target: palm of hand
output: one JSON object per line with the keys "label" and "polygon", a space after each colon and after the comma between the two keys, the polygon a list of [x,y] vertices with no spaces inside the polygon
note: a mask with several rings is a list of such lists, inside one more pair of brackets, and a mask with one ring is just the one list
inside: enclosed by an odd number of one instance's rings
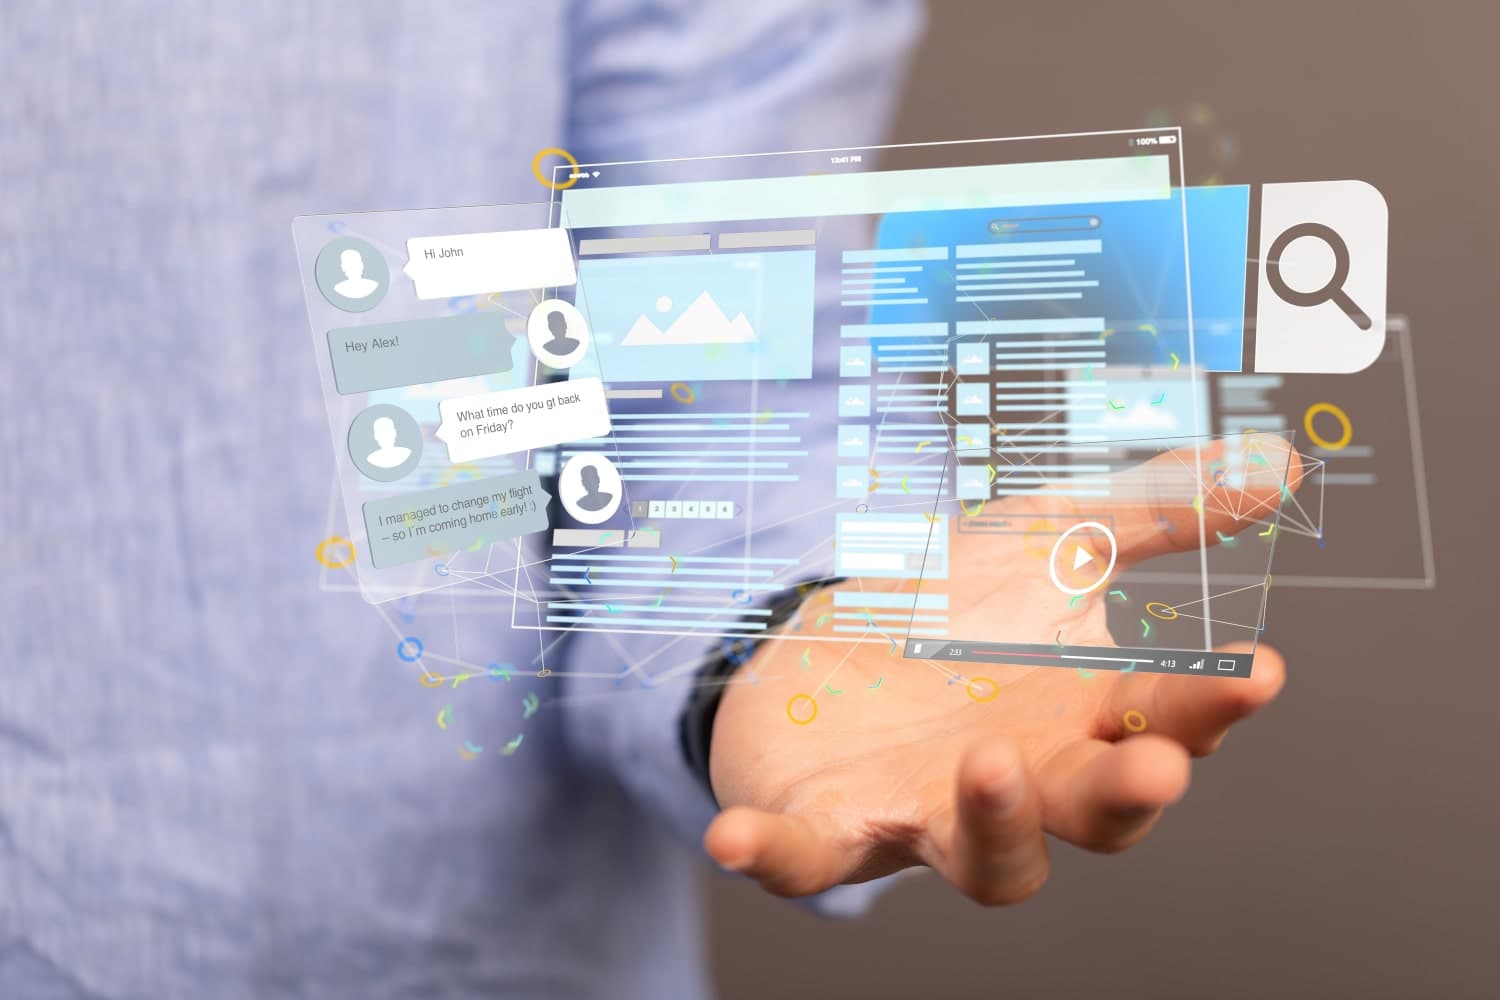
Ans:
{"label": "palm of hand", "polygon": [[[722,803],[747,805],[776,814],[815,816],[858,860],[842,880],[860,880],[931,860],[928,834],[948,823],[955,808],[954,781],[965,753],[989,737],[1002,736],[1023,758],[1027,771],[1041,778],[1042,802],[1067,794],[1058,784],[1079,764],[1128,734],[1123,713],[1111,710],[1135,697],[1143,703],[1154,678],[1042,667],[1002,667],[959,679],[935,664],[892,657],[884,646],[861,646],[844,658],[847,648],[772,642],[750,683],[735,684],[726,692],[714,730],[714,786]],[[1092,601],[1089,612],[1055,617],[1057,628],[1104,630],[1102,604]],[[1056,832],[1067,832],[1076,820],[1058,801]],[[1084,843],[1109,830],[1077,830]],[[810,667],[802,669],[802,650],[809,648]],[[1142,825],[1131,832],[1132,839],[1147,832]]]}
{"label": "palm of hand", "polygon": [[[1092,850],[1117,851],[1139,840],[1187,787],[1189,756],[1212,752],[1232,723],[1267,703],[1281,687],[1281,658],[1262,646],[1251,679],[1192,678],[1041,667],[984,667],[982,677],[939,663],[895,655],[895,645],[803,643],[792,637],[766,643],[726,691],[714,727],[711,762],[713,787],[725,810],[708,833],[707,848],[725,866],[751,875],[773,892],[796,896],[922,864],[935,868],[964,892],[985,903],[1011,903],[1037,890],[1048,872],[1043,831]],[[991,542],[968,564],[955,561],[953,594],[974,596],[952,607],[954,635],[984,635],[997,619],[1024,624],[1029,641],[1050,642],[1060,631],[1069,645],[1111,645],[1104,589],[1073,603],[1037,585],[1035,571],[1005,572],[1039,556],[1021,540]],[[1150,508],[1120,530],[1122,546],[1144,557],[1183,546],[1159,530],[1162,511]]]}

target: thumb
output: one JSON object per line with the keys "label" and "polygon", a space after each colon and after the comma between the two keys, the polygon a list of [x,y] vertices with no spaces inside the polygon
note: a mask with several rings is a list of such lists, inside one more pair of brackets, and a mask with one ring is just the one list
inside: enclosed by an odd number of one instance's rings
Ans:
{"label": "thumb", "polygon": [[704,849],[721,867],[753,878],[766,890],[776,895],[793,897],[817,894],[854,877],[857,854],[828,818],[776,814],[744,806],[734,806],[715,817],[705,834]]}

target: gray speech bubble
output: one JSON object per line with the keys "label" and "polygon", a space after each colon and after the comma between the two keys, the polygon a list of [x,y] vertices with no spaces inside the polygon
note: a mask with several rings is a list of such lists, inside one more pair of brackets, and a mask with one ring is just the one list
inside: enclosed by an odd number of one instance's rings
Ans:
{"label": "gray speech bubble", "polygon": [[550,496],[543,490],[537,470],[529,469],[490,478],[369,501],[362,506],[371,562],[378,568],[386,568],[466,548],[477,547],[547,529],[548,523],[546,509]]}
{"label": "gray speech bubble", "polygon": [[497,313],[474,313],[328,330],[327,337],[337,391],[344,395],[507,371],[513,368],[512,351],[517,338],[505,328],[505,318]]}

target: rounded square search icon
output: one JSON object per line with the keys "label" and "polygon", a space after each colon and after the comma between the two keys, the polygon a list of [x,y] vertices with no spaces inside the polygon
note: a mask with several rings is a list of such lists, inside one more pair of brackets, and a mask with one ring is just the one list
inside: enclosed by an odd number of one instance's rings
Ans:
{"label": "rounded square search icon", "polygon": [[1377,188],[1361,180],[1263,184],[1262,188],[1254,371],[1285,373],[1349,373],[1365,369],[1379,357],[1385,343],[1388,212],[1385,200]]}

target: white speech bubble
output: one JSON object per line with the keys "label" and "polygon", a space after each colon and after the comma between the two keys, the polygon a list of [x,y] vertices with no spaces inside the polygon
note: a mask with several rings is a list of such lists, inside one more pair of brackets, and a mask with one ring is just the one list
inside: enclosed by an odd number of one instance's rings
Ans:
{"label": "white speech bubble", "polygon": [[441,422],[435,436],[446,443],[451,463],[469,462],[572,441],[599,437],[610,433],[611,424],[601,379],[591,377],[516,389],[458,397],[439,402]]}
{"label": "white speech bubble", "polygon": [[417,298],[425,300],[499,292],[573,286],[578,281],[567,230],[557,228],[410,238],[407,242],[408,261],[402,271],[415,282]]}

